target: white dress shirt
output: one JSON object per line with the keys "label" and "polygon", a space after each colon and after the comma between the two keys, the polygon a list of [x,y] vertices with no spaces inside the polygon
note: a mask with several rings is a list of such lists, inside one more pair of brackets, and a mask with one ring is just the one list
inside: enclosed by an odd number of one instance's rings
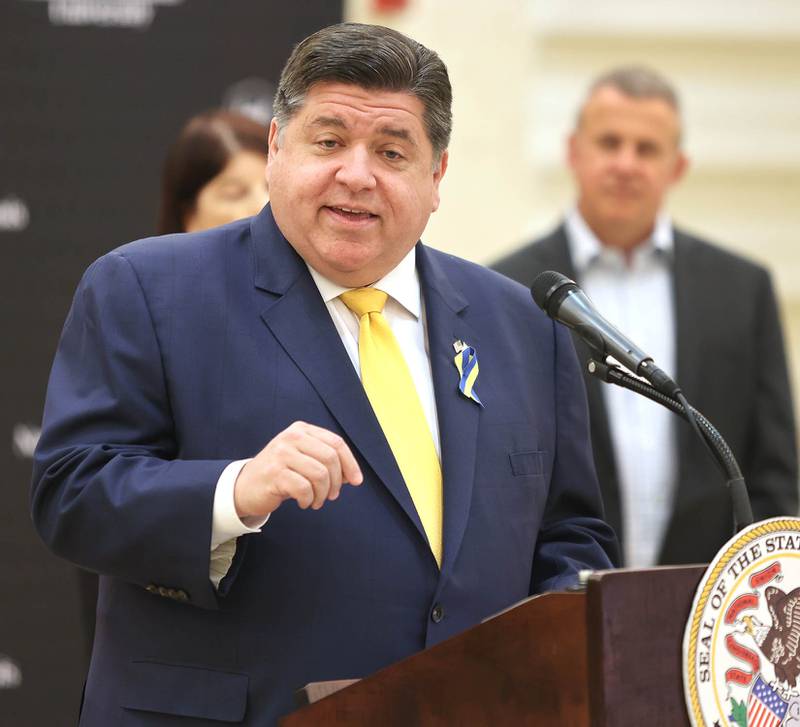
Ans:
{"label": "white dress shirt", "polygon": [[[386,293],[388,297],[383,313],[398,342],[408,366],[432,434],[437,453],[441,458],[438,422],[428,348],[426,320],[416,264],[416,248],[412,248],[396,267],[372,286]],[[210,577],[216,588],[229,569],[235,552],[236,537],[248,533],[258,532],[269,518],[248,518],[242,522],[235,511],[233,492],[236,478],[249,459],[231,462],[222,473],[218,481],[213,505],[210,570]],[[359,319],[339,298],[340,294],[351,289],[337,285],[310,267],[309,271],[317,287],[350,359],[360,379],[360,365],[358,349]]]}
{"label": "white dress shirt", "polygon": [[[622,251],[602,245],[576,209],[567,215],[565,224],[571,255],[580,284],[602,315],[652,357],[658,366],[673,377],[676,363],[674,300],[672,281],[673,238],[671,223],[666,215],[658,216],[651,238],[636,247],[627,261]],[[674,414],[657,404],[615,385],[603,385],[603,392],[608,414],[620,489],[626,565],[630,567],[647,567],[656,563],[671,512],[676,485],[677,467]]]}

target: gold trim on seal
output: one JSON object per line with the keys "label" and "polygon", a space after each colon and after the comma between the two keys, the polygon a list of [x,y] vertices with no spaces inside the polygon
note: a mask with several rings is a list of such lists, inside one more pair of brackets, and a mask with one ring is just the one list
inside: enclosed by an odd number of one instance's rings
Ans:
{"label": "gold trim on seal", "polygon": [[741,534],[737,534],[717,556],[711,567],[704,576],[704,585],[701,591],[696,595],[691,614],[691,627],[689,633],[689,647],[684,666],[687,670],[690,707],[691,715],[696,722],[703,725],[704,719],[700,709],[695,664],[697,653],[697,637],[702,616],[712,589],[721,573],[727,566],[731,558],[750,542],[770,533],[789,530],[800,532],[800,518],[775,518],[752,526]]}

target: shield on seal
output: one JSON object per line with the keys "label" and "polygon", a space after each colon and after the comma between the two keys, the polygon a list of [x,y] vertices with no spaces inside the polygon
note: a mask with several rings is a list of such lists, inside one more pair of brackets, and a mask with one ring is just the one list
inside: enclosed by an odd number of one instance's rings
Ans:
{"label": "shield on seal", "polygon": [[782,699],[778,693],[764,681],[759,674],[748,696],[747,709],[747,721],[748,727],[778,727],[782,722],[788,708],[788,702]]}

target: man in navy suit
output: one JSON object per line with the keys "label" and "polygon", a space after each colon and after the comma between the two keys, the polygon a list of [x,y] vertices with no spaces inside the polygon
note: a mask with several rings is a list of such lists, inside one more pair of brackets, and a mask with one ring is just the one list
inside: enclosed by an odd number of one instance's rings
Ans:
{"label": "man in navy suit", "polygon": [[[531,593],[567,587],[583,568],[608,568],[617,557],[615,536],[604,522],[589,442],[585,396],[570,336],[537,311],[525,288],[481,267],[429,249],[417,241],[439,202],[438,186],[447,167],[451,96],[446,68],[436,54],[393,30],[345,23],[320,31],[298,45],[282,73],[269,135],[268,177],[271,202],[257,217],[205,232],[143,240],[118,248],[90,266],[78,288],[53,367],[34,475],[32,510],[39,533],[55,552],[100,574],[97,630],[81,719],[88,726],[198,724],[270,724],[292,708],[292,691],[310,681],[363,676],[467,628]],[[360,379],[359,321],[338,296],[366,285],[389,294],[383,312],[405,360],[441,471],[441,536],[433,536],[421,516]],[[481,359],[473,389],[465,386],[454,357],[463,348]]]}

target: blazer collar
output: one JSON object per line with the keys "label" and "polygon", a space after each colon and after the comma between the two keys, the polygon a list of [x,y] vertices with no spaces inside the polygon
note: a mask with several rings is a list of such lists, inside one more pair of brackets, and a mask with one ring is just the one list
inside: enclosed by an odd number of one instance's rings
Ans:
{"label": "blazer collar", "polygon": [[324,303],[303,259],[295,252],[276,225],[268,205],[251,223],[256,287],[269,293],[260,312],[261,318],[286,352],[310,382],[354,449],[361,457],[392,494],[423,537],[424,531],[409,494],[358,377],[331,320]]}
{"label": "blazer collar", "polygon": [[279,229],[271,211],[271,207],[268,203],[261,212],[251,220],[252,251],[254,263],[254,283],[257,288],[280,295],[285,294],[295,283],[300,276],[308,273],[305,263],[288,242]]}
{"label": "blazer collar", "polygon": [[[265,324],[315,389],[351,444],[399,504],[424,540],[425,533],[404,481],[358,377],[334,327],[324,303],[304,261],[288,243],[278,228],[268,205],[251,223],[254,263],[254,286],[267,293],[260,314]],[[441,440],[444,498],[442,583],[452,569],[466,526],[472,494],[480,407],[459,393],[453,343],[460,339],[478,348],[479,339],[474,331],[464,323],[462,315],[468,307],[467,300],[450,280],[439,257],[419,243],[417,247],[417,265],[424,296],[429,350]]]}
{"label": "blazer collar", "polygon": [[675,260],[673,277],[677,352],[677,380],[689,399],[698,393],[698,374],[701,369],[702,341],[703,335],[701,326],[696,325],[696,320],[704,320],[708,303],[705,272],[693,263],[691,252],[691,241],[680,231],[675,232]]}
{"label": "blazer collar", "polygon": [[[581,367],[584,371],[595,462],[603,489],[604,505],[607,519],[619,534],[623,534],[621,497],[618,484],[616,462],[603,390],[603,386],[607,385],[590,375],[585,369],[585,362],[595,355],[590,347],[576,334],[572,332],[573,341]],[[576,271],[570,256],[569,243],[565,227],[561,225],[548,237],[539,244],[538,252],[542,257],[543,268],[550,267],[577,281]]]}
{"label": "blazer collar", "polygon": [[[702,412],[703,402],[701,381],[703,346],[703,327],[697,325],[697,321],[711,320],[712,316],[708,309],[708,297],[705,272],[695,264],[691,253],[692,241],[685,235],[676,229],[675,238],[675,259],[673,281],[673,294],[675,313],[675,325],[677,369],[677,381],[688,400]],[[689,449],[691,439],[695,436],[689,426],[678,424],[677,429],[677,447],[679,459],[678,481],[675,498],[676,507],[673,511],[673,518],[677,515],[677,505],[691,500],[690,484],[693,480],[687,470],[687,459],[685,454]]]}
{"label": "blazer collar", "polygon": [[453,569],[468,521],[474,482],[479,423],[481,407],[461,394],[458,388],[458,374],[454,362],[456,341],[463,341],[481,351],[481,337],[465,320],[469,305],[466,298],[453,282],[444,255],[417,244],[417,264],[425,301],[429,352],[440,431],[444,500],[442,584]]}

